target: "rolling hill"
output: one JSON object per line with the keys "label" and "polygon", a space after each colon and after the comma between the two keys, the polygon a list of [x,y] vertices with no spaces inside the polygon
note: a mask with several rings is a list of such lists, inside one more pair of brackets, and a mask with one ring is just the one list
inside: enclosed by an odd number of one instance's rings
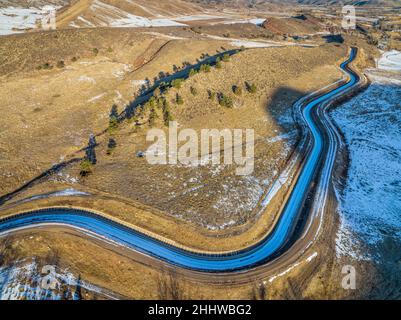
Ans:
{"label": "rolling hill", "polygon": [[400,2],[397,0],[186,0],[186,1],[204,5],[221,5],[235,7],[259,7],[268,4],[277,4],[292,5],[297,4],[302,5],[325,6],[353,5],[360,6],[384,6],[400,6]]}

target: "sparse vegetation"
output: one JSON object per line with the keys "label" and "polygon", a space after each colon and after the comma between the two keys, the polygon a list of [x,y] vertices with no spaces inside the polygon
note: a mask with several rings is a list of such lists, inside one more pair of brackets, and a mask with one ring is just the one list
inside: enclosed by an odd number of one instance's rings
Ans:
{"label": "sparse vegetation", "polygon": [[179,89],[181,88],[184,81],[184,79],[180,78],[178,79],[176,79],[172,80],[171,84],[173,88]]}
{"label": "sparse vegetation", "polygon": [[107,153],[107,155],[111,155],[116,147],[117,147],[117,145],[116,141],[112,138],[110,138],[108,142]]}
{"label": "sparse vegetation", "polygon": [[216,60],[216,67],[217,69],[221,69],[222,68],[222,64],[221,59],[219,56]]}
{"label": "sparse vegetation", "polygon": [[152,127],[154,126],[157,116],[157,114],[154,108],[153,107],[150,111],[148,122],[149,126]]}
{"label": "sparse vegetation", "polygon": [[249,93],[253,94],[257,92],[257,88],[255,84],[254,83],[250,84],[247,83],[246,86]]}
{"label": "sparse vegetation", "polygon": [[109,121],[109,127],[108,127],[110,135],[111,134],[113,134],[118,127],[118,119],[114,117],[112,117]]}
{"label": "sparse vegetation", "polygon": [[80,175],[83,177],[87,176],[91,174],[93,169],[93,165],[91,161],[89,159],[85,158],[81,161],[80,166]]}
{"label": "sparse vegetation", "polygon": [[57,68],[61,68],[60,69],[65,67],[65,65],[64,61],[60,60],[62,61],[58,61],[57,64]]}
{"label": "sparse vegetation", "polygon": [[155,97],[159,97],[161,95],[161,91],[160,87],[157,87],[154,91],[154,95]]}
{"label": "sparse vegetation", "polygon": [[37,67],[37,70],[49,70],[53,69],[53,65],[51,65],[51,64],[47,62]]}
{"label": "sparse vegetation", "polygon": [[227,53],[225,53],[222,58],[222,61],[225,62],[229,62],[230,60],[230,55]]}
{"label": "sparse vegetation", "polygon": [[159,299],[166,300],[180,300],[184,299],[184,291],[182,287],[181,286],[176,274],[173,272],[169,273],[163,273],[159,278],[157,284],[158,282],[158,295]]}
{"label": "sparse vegetation", "polygon": [[148,104],[148,109],[154,109],[156,107],[157,103],[157,99],[153,96],[149,99]]}
{"label": "sparse vegetation", "polygon": [[98,55],[99,51],[99,49],[97,48],[93,48],[92,50],[93,54]]}
{"label": "sparse vegetation", "polygon": [[183,105],[184,103],[184,101],[181,95],[177,94],[176,97],[176,103],[179,105]]}
{"label": "sparse vegetation", "polygon": [[114,133],[117,129],[119,124],[118,115],[118,109],[116,105],[113,105],[110,112],[108,130],[109,134],[114,134]]}
{"label": "sparse vegetation", "polygon": [[189,73],[190,78],[191,77],[197,74],[199,72],[194,68],[192,68]]}
{"label": "sparse vegetation", "polygon": [[233,102],[232,98],[228,96],[223,93],[220,93],[218,97],[219,104],[224,107],[231,108],[233,107]]}
{"label": "sparse vegetation", "polygon": [[211,68],[209,64],[202,64],[200,68],[201,73],[202,72],[209,73],[211,70]]}
{"label": "sparse vegetation", "polygon": [[196,96],[198,93],[198,91],[195,87],[191,86],[190,91],[193,96]]}
{"label": "sparse vegetation", "polygon": [[165,99],[164,98],[163,105],[163,117],[165,126],[169,126],[170,121],[174,121],[174,119],[171,113],[170,108],[169,102]]}
{"label": "sparse vegetation", "polygon": [[89,138],[88,144],[85,151],[86,156],[84,157],[93,165],[95,165],[97,162],[97,158],[95,149],[97,145],[96,138],[92,133]]}
{"label": "sparse vegetation", "polygon": [[255,283],[253,288],[252,295],[252,299],[255,300],[266,300],[268,296],[267,295],[267,290],[266,286],[263,282],[258,284]]}
{"label": "sparse vegetation", "polygon": [[165,97],[161,95],[157,98],[156,103],[156,105],[158,109],[163,109],[163,106]]}
{"label": "sparse vegetation", "polygon": [[238,96],[241,96],[242,94],[242,88],[236,85],[234,85],[233,88],[233,93]]}

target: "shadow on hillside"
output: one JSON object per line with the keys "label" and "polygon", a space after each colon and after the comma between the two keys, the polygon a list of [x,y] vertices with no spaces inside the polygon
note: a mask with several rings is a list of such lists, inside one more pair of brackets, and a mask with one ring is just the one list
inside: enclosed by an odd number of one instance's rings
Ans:
{"label": "shadow on hillside", "polygon": [[344,41],[344,39],[342,35],[340,34],[336,34],[338,35],[324,35],[322,38],[326,40],[326,43],[337,43],[342,44]]}

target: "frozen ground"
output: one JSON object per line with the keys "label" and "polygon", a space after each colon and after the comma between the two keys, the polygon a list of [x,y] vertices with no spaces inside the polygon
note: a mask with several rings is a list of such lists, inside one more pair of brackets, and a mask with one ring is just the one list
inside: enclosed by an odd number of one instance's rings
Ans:
{"label": "frozen ground", "polygon": [[[0,300],[62,300],[66,299],[73,300],[81,300],[82,289],[102,295],[107,295],[101,289],[77,278],[72,274],[66,270],[58,270],[58,268],[50,269],[48,265],[45,269],[41,269],[35,259],[29,261],[22,261],[18,262],[13,266],[5,268],[0,268]],[[110,296],[108,298],[114,298]]]}
{"label": "frozen ground", "polygon": [[382,70],[395,71],[399,71],[401,72],[401,53],[395,50],[392,50],[392,51],[384,53],[382,57],[378,60],[378,68]]}
{"label": "frozen ground", "polygon": [[0,36],[9,34],[22,32],[26,29],[35,28],[36,19],[40,19],[41,15],[41,10],[34,8],[24,8],[8,7],[6,8],[0,8]]}
{"label": "frozen ground", "polygon": [[[377,252],[375,248],[387,237],[401,238],[401,88],[401,54],[394,51],[383,55],[378,64],[379,69],[370,70],[369,75],[372,80],[372,85],[364,92],[334,111],[331,115],[344,133],[349,150],[351,160],[348,179],[344,192],[339,195],[341,206],[341,224],[337,239],[337,254],[346,255],[361,259],[375,258]],[[389,73],[388,70],[400,71]],[[366,246],[369,250],[362,249]]]}
{"label": "frozen ground", "polygon": [[[250,19],[240,19],[232,17],[228,15],[213,15],[209,14],[189,15],[176,16],[162,15],[156,12],[150,12],[147,8],[140,6],[146,11],[151,14],[152,18],[134,15],[118,7],[103,2],[99,0],[95,0],[91,5],[88,11],[82,15],[78,16],[68,24],[71,27],[77,28],[86,27],[95,27],[99,26],[106,27],[158,27],[181,26],[187,26],[186,22],[208,20],[219,20],[212,24],[221,23],[225,24],[240,23],[250,23],[258,25],[262,24],[265,19],[256,18]],[[22,8],[18,7],[6,6],[0,9],[0,35],[5,35],[23,32],[27,29],[36,28],[36,21],[42,18],[41,7]]]}

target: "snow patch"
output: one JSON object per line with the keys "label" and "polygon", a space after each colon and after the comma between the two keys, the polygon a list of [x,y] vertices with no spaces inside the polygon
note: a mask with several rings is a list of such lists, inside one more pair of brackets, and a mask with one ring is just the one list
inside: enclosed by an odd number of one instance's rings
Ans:
{"label": "snow patch", "polygon": [[104,96],[106,95],[106,93],[102,93],[102,94],[95,96],[89,99],[88,102],[94,102],[100,99]]}
{"label": "snow patch", "polygon": [[42,17],[41,10],[33,8],[7,7],[5,8],[0,8],[0,35],[7,35],[17,33],[21,33],[28,29],[36,28],[36,20]]}
{"label": "snow patch", "polygon": [[[336,246],[337,254],[351,256],[357,259],[372,259],[371,252],[360,248],[365,244],[372,248],[386,236],[401,237],[401,136],[401,83],[388,80],[401,78],[401,74],[384,74],[380,77],[372,77],[372,85],[362,93],[335,110],[332,114],[334,119],[343,132],[350,152],[350,164],[348,180],[343,194],[339,194],[341,224],[337,235]],[[393,55],[384,54],[381,61],[388,61]],[[401,69],[401,60],[399,60],[399,66],[395,66],[392,70]],[[385,63],[386,71],[389,64]],[[393,62],[398,60],[391,58]]]}
{"label": "snow patch", "polygon": [[393,50],[383,54],[381,58],[378,61],[378,68],[382,70],[395,71],[401,71],[401,52],[394,50]]}
{"label": "snow patch", "polygon": [[46,274],[42,274],[38,264],[34,259],[29,262],[19,262],[13,266],[4,268],[0,268],[0,300],[60,300],[64,299],[79,300],[79,288],[84,288],[89,291],[104,294],[101,289],[77,278],[71,273],[66,270],[58,270],[55,268],[54,278],[57,284],[55,289],[49,289],[42,285],[43,280]]}
{"label": "snow patch", "polygon": [[90,9],[96,16],[105,26],[118,27],[156,27],[179,26],[185,26],[187,25],[165,18],[151,19],[139,16],[134,15],[111,5],[102,2],[98,0],[96,0],[91,4]]}
{"label": "snow patch", "polygon": [[82,77],[81,75],[78,79],[79,82],[86,82],[94,84],[96,84],[96,80],[94,78],[83,75]]}

